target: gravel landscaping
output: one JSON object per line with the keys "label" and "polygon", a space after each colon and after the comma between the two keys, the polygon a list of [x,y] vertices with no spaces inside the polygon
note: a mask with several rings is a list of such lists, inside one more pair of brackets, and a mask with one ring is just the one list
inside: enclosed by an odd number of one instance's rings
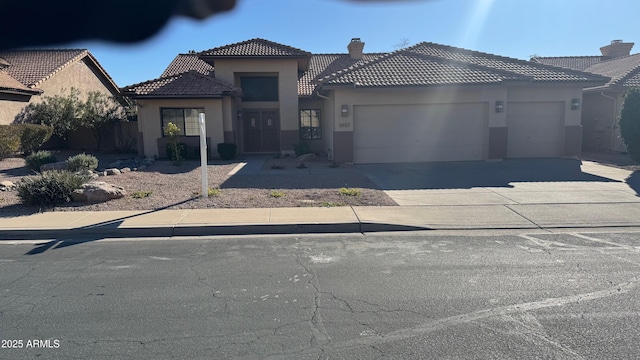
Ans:
{"label": "gravel landscaping", "polygon": [[[42,209],[22,204],[16,191],[0,191],[0,213],[31,213],[41,211],[102,211],[176,209],[302,207],[339,206],[394,206],[395,202],[356,169],[349,165],[341,164],[336,168],[326,160],[321,159],[305,162],[306,168],[298,168],[299,163],[294,157],[268,158],[259,174],[242,174],[228,175],[243,161],[210,161],[208,167],[208,179],[212,194],[207,198],[200,197],[201,181],[200,161],[183,161],[180,166],[175,166],[172,162],[159,160],[145,169],[125,172],[117,175],[99,177],[96,181],[103,181],[123,187],[129,195],[123,198],[99,203],[73,202],[47,209]],[[17,184],[21,178],[35,173],[26,167],[24,157],[12,157],[0,161],[0,182],[7,180]],[[121,154],[95,154],[100,161],[98,168],[103,170],[118,159],[130,159],[134,157]],[[341,194],[340,188],[355,188],[360,190],[356,196]],[[60,161],[75,153],[64,151],[54,153]]]}

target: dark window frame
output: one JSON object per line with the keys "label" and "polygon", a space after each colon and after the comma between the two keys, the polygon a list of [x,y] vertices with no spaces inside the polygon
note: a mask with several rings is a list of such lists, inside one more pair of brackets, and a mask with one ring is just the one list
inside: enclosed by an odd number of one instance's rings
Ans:
{"label": "dark window frame", "polygon": [[[301,140],[322,140],[323,136],[322,132],[322,118],[320,109],[299,109],[299,131]],[[303,120],[309,120],[309,126],[303,126]],[[317,119],[318,125],[313,127],[313,122],[314,118]],[[302,118],[307,115],[306,119]]]}
{"label": "dark window frame", "polygon": [[[165,137],[164,131],[165,123],[165,110],[171,110],[178,111],[178,110],[182,112],[182,118],[180,123],[176,122],[178,121],[167,120],[167,123],[172,122],[180,128],[181,132],[179,136],[186,137],[194,137],[199,136],[199,125],[196,120],[195,128],[197,134],[187,135],[187,121],[186,110],[194,110],[198,113],[205,113],[205,108],[201,107],[187,107],[183,108],[177,107],[161,107],[160,110],[160,120],[161,131],[162,137]],[[193,130],[193,125],[188,128]]]}
{"label": "dark window frame", "polygon": [[241,88],[243,89],[242,102],[279,102],[279,81],[278,76],[270,76],[262,75],[258,76],[248,75],[244,75],[240,77]]}

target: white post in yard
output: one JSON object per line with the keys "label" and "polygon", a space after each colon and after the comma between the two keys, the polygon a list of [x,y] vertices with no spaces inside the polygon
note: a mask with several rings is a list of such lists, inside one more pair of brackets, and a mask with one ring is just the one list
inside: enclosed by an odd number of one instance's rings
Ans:
{"label": "white post in yard", "polygon": [[202,187],[202,197],[207,198],[208,196],[208,183],[207,160],[207,154],[206,131],[205,114],[200,112],[199,117],[200,147],[201,163],[201,167],[202,175],[201,173]]}

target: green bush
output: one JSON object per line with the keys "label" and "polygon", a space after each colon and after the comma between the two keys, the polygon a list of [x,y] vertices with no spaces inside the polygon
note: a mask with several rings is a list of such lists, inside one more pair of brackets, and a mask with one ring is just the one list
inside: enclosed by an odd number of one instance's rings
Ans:
{"label": "green bush", "polygon": [[346,188],[342,187],[344,188],[340,188],[339,193],[340,195],[347,196],[352,196],[357,197],[361,195],[361,190],[356,188]]}
{"label": "green bush", "polygon": [[0,160],[17,153],[20,149],[20,143],[21,129],[11,125],[0,125]]}
{"label": "green bush", "polygon": [[12,126],[18,127],[21,131],[20,140],[21,142],[20,149],[24,154],[29,155],[34,151],[40,148],[45,142],[49,140],[53,133],[53,128],[48,126],[43,125],[31,124],[17,124]]}
{"label": "green bush", "polygon": [[624,104],[621,111],[619,123],[621,135],[627,148],[630,157],[636,162],[640,162],[640,89],[631,89],[625,96]]}
{"label": "green bush", "polygon": [[54,170],[52,171],[46,171],[38,175],[25,177],[17,184],[17,189],[18,195],[24,203],[44,207],[60,204],[71,201],[71,195],[75,190],[80,188],[89,178],[84,175],[67,171],[60,171]]}
{"label": "green bush", "polygon": [[[167,156],[169,159],[179,164],[181,160],[186,159],[187,157],[187,145],[184,143],[179,143],[174,146],[174,144],[170,143],[168,143],[166,148]],[[179,157],[176,157],[175,148],[176,146],[177,148],[179,153]]]}
{"label": "green bush", "polygon": [[94,156],[83,153],[73,156],[69,157],[67,160],[68,166],[68,170],[72,172],[77,172],[85,170],[89,170],[91,171],[95,170],[98,166],[98,159]]}
{"label": "green bush", "polygon": [[310,153],[312,152],[310,146],[308,142],[304,141],[303,141],[298,144],[294,146],[294,150],[297,157],[298,156]]}
{"label": "green bush", "polygon": [[57,158],[48,151],[37,151],[32,153],[26,157],[26,163],[32,170],[38,171],[42,165],[50,163],[57,162]]}
{"label": "green bush", "polygon": [[222,160],[229,160],[234,159],[237,151],[237,145],[232,143],[219,143],[217,146],[217,151]]}

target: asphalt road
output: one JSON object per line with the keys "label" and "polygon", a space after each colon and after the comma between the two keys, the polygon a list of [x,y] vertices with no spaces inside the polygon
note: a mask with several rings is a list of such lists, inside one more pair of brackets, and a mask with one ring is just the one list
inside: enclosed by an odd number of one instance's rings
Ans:
{"label": "asphalt road", "polygon": [[176,239],[121,239],[81,243],[63,242],[0,243],[0,359],[215,359],[248,358],[287,359],[422,359],[426,358],[503,359],[633,359],[640,353],[640,292],[640,233],[597,233],[589,232],[557,234],[537,233],[479,235],[389,234]]}

